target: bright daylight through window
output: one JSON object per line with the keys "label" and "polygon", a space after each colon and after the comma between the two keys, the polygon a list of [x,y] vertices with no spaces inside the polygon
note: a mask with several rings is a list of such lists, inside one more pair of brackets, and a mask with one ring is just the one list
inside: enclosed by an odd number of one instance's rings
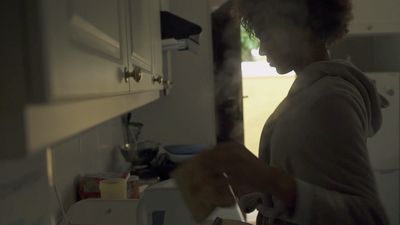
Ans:
{"label": "bright daylight through window", "polygon": [[241,27],[242,74],[243,108],[243,116],[245,143],[246,147],[251,150],[254,155],[258,155],[258,148],[261,131],[266,119],[267,119],[286,95],[295,78],[293,71],[285,75],[279,75],[275,68],[271,67],[264,56],[259,56],[259,40],[255,37],[250,37],[249,35],[243,27]]}

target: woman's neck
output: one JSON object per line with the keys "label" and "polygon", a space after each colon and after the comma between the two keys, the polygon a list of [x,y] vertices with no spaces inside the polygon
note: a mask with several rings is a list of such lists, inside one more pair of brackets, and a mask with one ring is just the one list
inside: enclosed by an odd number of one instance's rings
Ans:
{"label": "woman's neck", "polygon": [[330,54],[325,44],[321,44],[319,45],[314,47],[313,50],[309,51],[308,50],[302,59],[299,63],[294,70],[297,75],[303,74],[302,73],[302,72],[305,68],[311,64],[316,62],[330,60]]}

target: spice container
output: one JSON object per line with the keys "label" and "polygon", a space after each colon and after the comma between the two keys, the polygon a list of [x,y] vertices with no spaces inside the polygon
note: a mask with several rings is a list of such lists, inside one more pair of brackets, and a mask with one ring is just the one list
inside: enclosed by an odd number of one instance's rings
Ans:
{"label": "spice container", "polygon": [[139,178],[139,176],[130,176],[128,180],[128,198],[135,199],[139,199],[140,195]]}

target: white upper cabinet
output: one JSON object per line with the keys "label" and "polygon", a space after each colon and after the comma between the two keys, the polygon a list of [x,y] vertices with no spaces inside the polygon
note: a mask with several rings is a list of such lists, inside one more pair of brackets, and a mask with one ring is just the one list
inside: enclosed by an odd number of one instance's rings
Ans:
{"label": "white upper cabinet", "polygon": [[152,25],[153,32],[154,34],[152,39],[153,47],[153,64],[152,71],[153,69],[153,74],[158,77],[163,77],[163,65],[162,48],[161,35],[161,31],[160,26],[161,28],[160,15],[161,5],[160,1],[156,0],[153,0],[152,2],[153,4],[152,21],[153,27]]}
{"label": "white upper cabinet", "polygon": [[386,33],[400,32],[400,0],[353,0],[353,9],[354,19],[350,26],[350,33],[353,34]]}
{"label": "white upper cabinet", "polygon": [[399,93],[400,87],[400,73],[368,73],[367,76],[375,82],[378,92],[389,102],[389,106],[382,109],[382,113],[383,119],[382,124],[376,135],[368,139],[367,145],[371,163],[373,169],[379,171],[398,170],[400,167],[400,130],[399,126],[400,122],[400,97]]}
{"label": "white upper cabinet", "polygon": [[129,54],[128,58],[129,70],[131,74],[130,80],[132,92],[140,92],[150,90],[159,90],[163,88],[162,81],[162,60],[161,56],[162,52],[161,45],[160,11],[159,0],[128,0],[128,33],[128,44]]}
{"label": "white upper cabinet", "polygon": [[163,88],[162,73],[159,0],[38,0],[34,1],[9,1],[0,8],[0,13],[3,17],[2,27],[5,33],[2,37],[8,57],[2,71],[9,76],[0,76],[1,83],[0,114],[0,132],[4,135],[0,141],[0,158],[22,157],[30,153],[42,150],[46,147],[63,140],[98,124],[158,99]]}
{"label": "white upper cabinet", "polygon": [[160,31],[159,0],[41,0],[39,5],[34,5],[29,13],[32,25],[28,28],[28,32],[31,37],[28,50],[30,57],[29,69],[32,82],[32,99],[37,102],[92,98],[125,94],[132,92],[159,90],[163,88],[162,83],[158,77],[162,75],[161,40]]}
{"label": "white upper cabinet", "polygon": [[46,98],[50,100],[71,99],[123,94],[129,92],[129,83],[124,81],[123,70],[127,65],[127,52],[125,2],[116,0],[57,0],[42,0],[41,11],[42,17],[40,23],[42,32],[42,44],[43,56],[42,61],[44,76],[46,86],[42,89],[35,89],[35,91],[46,91]]}
{"label": "white upper cabinet", "polygon": [[130,64],[140,67],[144,71],[151,72],[152,58],[152,26],[151,21],[152,11],[152,6],[151,2],[154,0],[128,0],[128,3],[130,12],[128,18],[129,36],[129,40],[128,44],[129,48],[129,60]]}

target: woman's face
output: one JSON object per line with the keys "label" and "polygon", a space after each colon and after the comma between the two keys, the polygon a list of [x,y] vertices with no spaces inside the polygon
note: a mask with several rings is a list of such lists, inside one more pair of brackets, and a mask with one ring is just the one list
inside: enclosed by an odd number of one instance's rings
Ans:
{"label": "woman's face", "polygon": [[284,74],[297,69],[301,64],[304,60],[305,54],[307,50],[307,40],[304,33],[300,30],[293,27],[285,26],[278,27],[263,28],[256,31],[255,34],[260,40],[260,55],[265,55],[270,66],[275,67],[279,74]]}

